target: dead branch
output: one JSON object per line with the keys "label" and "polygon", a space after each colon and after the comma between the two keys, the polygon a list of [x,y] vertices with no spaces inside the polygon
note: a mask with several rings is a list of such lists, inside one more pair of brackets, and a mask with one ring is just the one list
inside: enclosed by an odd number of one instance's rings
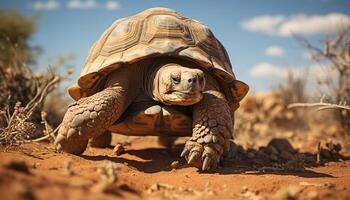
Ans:
{"label": "dead branch", "polygon": [[55,136],[59,129],[61,125],[59,125],[55,130],[46,135],[42,137],[31,140],[25,140],[20,143],[26,143],[39,142],[50,138],[51,136],[55,141],[56,136]]}
{"label": "dead branch", "polygon": [[299,107],[318,107],[317,111],[328,109],[344,109],[350,111],[350,106],[349,106],[345,104],[335,104],[319,102],[317,103],[293,103],[288,105],[288,109]]}
{"label": "dead branch", "polygon": [[60,77],[59,76],[55,76],[44,88],[42,88],[40,92],[38,92],[36,96],[29,102],[25,108],[26,111],[27,109],[29,114],[30,113],[34,111],[37,106],[41,104],[44,98],[47,94],[48,93],[48,89],[59,82],[60,81]]}
{"label": "dead branch", "polygon": [[29,140],[28,139],[34,130],[32,129],[27,129],[32,127],[33,123],[29,122],[29,121],[38,105],[40,105],[51,90],[51,88],[58,84],[61,80],[61,77],[55,75],[50,81],[45,84],[42,88],[38,90],[37,94],[35,96],[26,106],[22,107],[20,102],[17,102],[15,106],[14,111],[11,115],[9,111],[6,114],[6,118],[9,119],[6,127],[0,130],[0,146],[10,146],[14,145],[15,146],[19,145],[23,143],[38,142],[47,139],[51,137],[55,140],[55,134],[58,130],[59,126],[53,131],[49,127],[45,118],[45,113],[42,114],[42,120],[45,126],[46,135],[40,138]]}

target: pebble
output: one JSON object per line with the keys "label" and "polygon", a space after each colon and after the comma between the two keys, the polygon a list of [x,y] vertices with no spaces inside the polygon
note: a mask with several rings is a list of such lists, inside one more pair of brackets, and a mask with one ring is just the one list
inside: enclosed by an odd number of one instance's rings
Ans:
{"label": "pebble", "polygon": [[278,155],[276,154],[278,154],[278,150],[273,146],[268,146],[267,149],[270,154]]}
{"label": "pebble", "polygon": [[119,144],[118,144],[114,147],[113,152],[118,156],[124,153],[125,151],[125,149],[123,145]]}
{"label": "pebble", "polygon": [[294,157],[290,152],[286,151],[282,151],[280,155],[281,158],[285,160],[292,160]]}
{"label": "pebble", "polygon": [[176,160],[177,161],[173,161],[170,165],[172,169],[178,169],[180,166],[180,162]]}
{"label": "pebble", "polygon": [[275,154],[271,154],[270,156],[271,160],[276,161],[278,160],[278,158]]}
{"label": "pebble", "polygon": [[310,199],[316,199],[318,195],[318,192],[315,190],[313,190],[307,193],[307,197]]}
{"label": "pebble", "polygon": [[243,186],[241,190],[241,193],[244,193],[248,191],[248,187],[247,186]]}

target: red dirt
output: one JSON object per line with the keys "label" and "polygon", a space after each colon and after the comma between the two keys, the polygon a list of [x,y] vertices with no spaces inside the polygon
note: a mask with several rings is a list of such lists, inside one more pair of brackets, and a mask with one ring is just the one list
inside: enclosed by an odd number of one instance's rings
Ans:
{"label": "red dirt", "polygon": [[[268,199],[274,198],[279,199],[350,199],[350,161],[331,162],[319,167],[308,168],[303,172],[260,172],[247,165],[236,164],[232,167],[222,167],[214,173],[201,173],[196,168],[188,166],[179,157],[183,145],[182,140],[174,149],[166,149],[159,146],[154,137],[147,137],[133,140],[130,145],[126,147],[126,152],[119,156],[115,155],[111,148],[102,149],[90,148],[81,156],[76,156],[63,153],[56,153],[50,144],[27,144],[15,151],[0,152],[0,195],[1,200],[14,199],[48,199],[52,200],[59,199],[159,199]],[[117,181],[113,184],[102,180],[96,168],[104,164],[108,160],[116,164],[120,168],[117,172]],[[180,161],[180,169],[171,169],[170,164],[176,160]],[[71,171],[66,166],[67,162],[71,163]]]}

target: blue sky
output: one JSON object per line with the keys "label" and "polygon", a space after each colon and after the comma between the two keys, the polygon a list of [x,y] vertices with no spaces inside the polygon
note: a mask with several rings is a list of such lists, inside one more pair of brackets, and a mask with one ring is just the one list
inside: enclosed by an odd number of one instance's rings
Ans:
{"label": "blue sky", "polygon": [[0,0],[0,8],[5,9],[15,9],[27,16],[40,13],[37,30],[30,43],[43,47],[43,53],[40,57],[36,67],[44,70],[48,65],[48,59],[73,53],[77,56],[71,63],[75,66],[73,80],[78,76],[82,68],[89,49],[92,44],[112,22],[119,18],[132,15],[151,7],[165,7],[173,9],[188,17],[196,19],[209,26],[216,37],[223,43],[229,54],[237,78],[247,82],[251,87],[253,92],[266,91],[273,85],[285,77],[287,67],[297,70],[306,65],[313,65],[306,55],[305,51],[293,38],[291,33],[301,35],[312,41],[317,42],[326,37],[331,35],[341,27],[350,26],[350,1],[345,0],[224,0],[167,0],[63,0]]}

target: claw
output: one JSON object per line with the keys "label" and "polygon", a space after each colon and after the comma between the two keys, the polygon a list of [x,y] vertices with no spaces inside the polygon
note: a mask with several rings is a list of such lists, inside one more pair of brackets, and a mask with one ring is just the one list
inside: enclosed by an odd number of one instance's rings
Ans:
{"label": "claw", "polygon": [[58,134],[56,138],[54,143],[56,144],[54,145],[57,145],[62,141],[66,139],[66,137],[64,135],[60,134]]}
{"label": "claw", "polygon": [[77,129],[71,128],[68,130],[67,137],[68,139],[75,135],[77,131],[75,130]]}
{"label": "claw", "polygon": [[195,159],[195,158],[199,156],[199,153],[195,151],[193,152],[192,152],[188,160],[188,164],[194,163]]}
{"label": "claw", "polygon": [[185,147],[182,152],[180,156],[183,157],[188,154],[189,150],[189,149]]}
{"label": "claw", "polygon": [[57,151],[60,152],[62,151],[62,147],[59,143],[56,148]]}
{"label": "claw", "polygon": [[210,169],[210,167],[211,159],[209,157],[205,157],[202,167],[202,170],[205,171]]}

